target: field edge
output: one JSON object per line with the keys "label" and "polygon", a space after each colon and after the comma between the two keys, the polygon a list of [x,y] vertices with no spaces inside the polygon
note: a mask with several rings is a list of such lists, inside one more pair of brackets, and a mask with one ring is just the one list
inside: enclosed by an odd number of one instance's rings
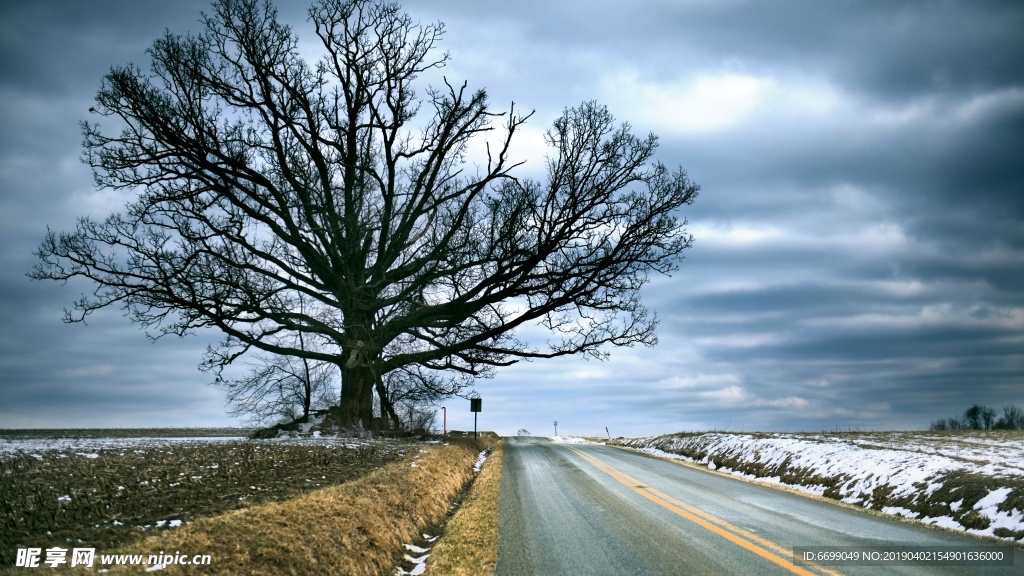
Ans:
{"label": "field edge", "polygon": [[[212,562],[208,566],[168,564],[161,574],[245,574],[262,575],[293,574],[297,575],[344,574],[361,575],[392,573],[402,556],[403,544],[416,541],[425,530],[443,523],[452,505],[464,491],[475,475],[473,467],[480,452],[497,442],[497,436],[483,436],[479,439],[455,439],[443,444],[426,444],[397,461],[354,481],[313,491],[290,500],[270,502],[216,516],[201,518],[182,528],[147,538],[118,549],[111,554],[136,554],[146,556],[159,553],[189,555],[210,554]],[[97,563],[88,574],[107,567],[111,573],[145,573],[147,566],[101,566]]]}

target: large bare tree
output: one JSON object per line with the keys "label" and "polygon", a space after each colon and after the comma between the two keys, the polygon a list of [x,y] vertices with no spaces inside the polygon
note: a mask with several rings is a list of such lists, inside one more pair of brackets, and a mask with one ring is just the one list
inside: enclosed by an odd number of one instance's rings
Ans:
{"label": "large bare tree", "polygon": [[[119,304],[132,320],[161,336],[217,328],[226,338],[205,362],[228,364],[250,350],[335,363],[341,374],[340,408],[352,425],[371,421],[373,390],[395,369],[478,375],[525,358],[607,354],[607,345],[654,344],[656,318],[642,305],[638,292],[652,273],[670,273],[692,240],[676,210],[694,200],[698,190],[682,169],[672,170],[653,160],[656,136],[638,137],[594,101],[566,109],[547,132],[546,178],[542,181],[515,177],[508,147],[530,114],[490,109],[485,92],[447,81],[418,93],[413,86],[419,75],[444,66],[449,56],[435,52],[444,26],[417,24],[393,4],[364,0],[320,0],[308,12],[323,54],[318,62],[304,60],[292,30],[278,21],[274,6],[254,0],[216,0],[197,35],[164,35],[148,50],[152,68],[114,67],[96,96],[95,112],[116,129],[84,121],[84,156],[101,188],[138,190],[137,199],[104,220],[82,218],[72,233],[47,233],[30,276],[41,279],[89,278],[96,289],[75,302],[65,319],[78,322],[97,309]],[[526,324],[540,324],[552,334],[546,343],[523,342],[515,333]],[[300,332],[334,344],[310,350],[293,344]],[[473,146],[480,161],[466,160]]]}

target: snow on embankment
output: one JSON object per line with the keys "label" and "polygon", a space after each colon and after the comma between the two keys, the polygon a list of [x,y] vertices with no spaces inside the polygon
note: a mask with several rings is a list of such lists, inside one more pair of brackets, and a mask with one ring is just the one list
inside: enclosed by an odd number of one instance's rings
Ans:
{"label": "snow on embankment", "polygon": [[691,461],[725,473],[784,484],[804,491],[927,523],[980,535],[1024,541],[1024,435],[1019,432],[968,432],[950,433],[896,432],[886,433],[789,434],[781,433],[685,433],[621,440],[615,443],[656,455]]}
{"label": "snow on embankment", "polygon": [[596,443],[586,438],[566,435],[557,435],[549,438],[549,440],[554,443],[567,444],[594,444]]}

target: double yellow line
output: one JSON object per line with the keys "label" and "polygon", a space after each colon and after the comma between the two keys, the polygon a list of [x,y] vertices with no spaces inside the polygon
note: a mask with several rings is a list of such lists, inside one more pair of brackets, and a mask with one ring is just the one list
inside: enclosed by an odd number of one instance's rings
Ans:
{"label": "double yellow line", "polygon": [[[837,572],[809,562],[807,567],[796,565],[792,561],[792,553],[781,546],[670,496],[662,492],[575,448],[566,446],[586,461],[638,494],[721,537],[795,574],[803,576],[812,576],[818,573],[830,576],[841,576]],[[810,571],[808,567],[813,568],[818,572]]]}

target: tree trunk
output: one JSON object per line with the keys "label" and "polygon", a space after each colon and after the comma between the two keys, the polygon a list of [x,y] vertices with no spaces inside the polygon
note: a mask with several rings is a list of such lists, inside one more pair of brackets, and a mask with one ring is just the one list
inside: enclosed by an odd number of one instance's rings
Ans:
{"label": "tree trunk", "polygon": [[[354,306],[344,312],[344,331],[349,340],[341,345],[341,394],[339,409],[342,426],[360,429],[374,429],[373,404],[373,390],[377,379],[374,360],[379,360],[379,353],[370,345],[372,333],[370,328],[373,324],[374,313],[372,307],[368,309],[364,306]],[[372,296],[356,295],[354,301],[373,301]],[[365,280],[361,277],[353,279],[357,285]]]}
{"label": "tree trunk", "polygon": [[376,388],[380,403],[382,418],[391,422],[391,427],[397,430],[401,428],[401,423],[398,417],[381,378],[379,377],[375,381]]}
{"label": "tree trunk", "polygon": [[303,407],[302,420],[307,423],[311,409],[312,391],[313,388],[312,375],[310,368],[308,359],[303,358],[302,360],[304,373],[303,390]]}
{"label": "tree trunk", "polygon": [[355,366],[342,365],[341,370],[342,385],[339,409],[342,426],[357,428],[369,428],[373,421],[373,390],[375,379],[372,369],[368,366],[359,365]]}
{"label": "tree trunk", "polygon": [[[305,358],[301,358],[303,370],[303,405],[302,422],[308,422],[311,406],[313,383],[309,359]],[[300,346],[305,351],[306,345],[303,333],[299,332],[298,335]],[[301,309],[302,299],[300,296],[300,311]]]}

